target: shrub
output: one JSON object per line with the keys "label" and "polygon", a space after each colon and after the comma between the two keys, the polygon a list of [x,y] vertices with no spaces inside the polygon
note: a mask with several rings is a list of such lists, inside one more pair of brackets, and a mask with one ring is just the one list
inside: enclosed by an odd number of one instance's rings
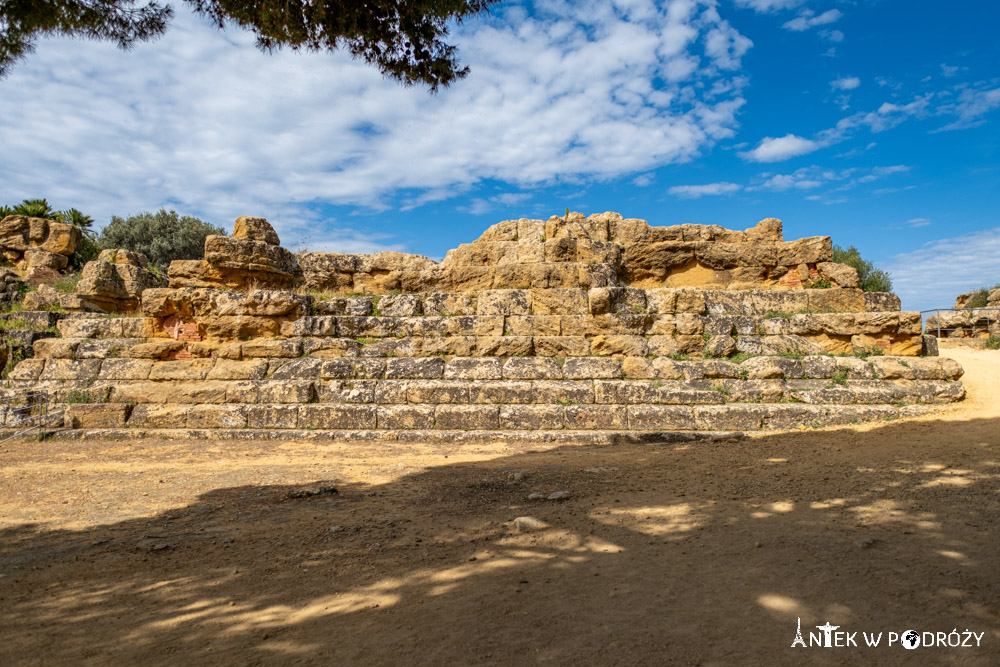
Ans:
{"label": "shrub", "polygon": [[103,229],[99,238],[99,244],[104,248],[122,248],[144,254],[151,265],[164,271],[171,261],[177,259],[202,259],[205,239],[208,235],[226,235],[224,230],[191,216],[181,216],[176,211],[161,209],[155,213],[145,212],[125,218],[113,216],[110,223]]}
{"label": "shrub", "polygon": [[833,248],[833,261],[853,267],[857,270],[861,289],[865,291],[876,292],[889,292],[893,289],[890,275],[885,271],[876,267],[870,262],[863,259],[856,247],[850,246],[846,250],[836,245]]}
{"label": "shrub", "polygon": [[986,349],[996,350],[1000,350],[1000,336],[991,335],[986,341],[985,344]]}
{"label": "shrub", "polygon": [[985,286],[976,291],[976,293],[968,303],[967,302],[966,308],[987,308],[989,295],[992,290],[1000,288],[1000,283],[991,286]]}

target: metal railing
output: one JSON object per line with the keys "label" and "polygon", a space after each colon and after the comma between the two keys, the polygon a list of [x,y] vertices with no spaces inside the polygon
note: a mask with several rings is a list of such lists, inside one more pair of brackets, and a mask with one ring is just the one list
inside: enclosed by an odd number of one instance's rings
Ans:
{"label": "metal railing", "polygon": [[53,399],[47,392],[31,391],[20,393],[12,393],[8,390],[0,400],[0,411],[2,411],[2,428],[6,431],[10,429],[16,429],[13,434],[9,434],[0,439],[1,443],[23,436],[32,431],[38,430],[38,440],[44,439],[48,430],[61,423],[65,408],[56,408]]}
{"label": "metal railing", "polygon": [[[923,330],[928,334],[932,331],[936,331],[936,337],[940,339],[943,332],[947,332],[963,330],[969,330],[974,334],[978,331],[982,330],[992,335],[995,324],[1000,331],[1000,307],[983,307],[981,308],[939,308],[919,311],[921,315]],[[980,313],[985,313],[985,318],[986,325],[984,330],[980,323],[985,320],[977,319],[961,326],[942,327],[941,312]],[[926,328],[925,320],[930,320],[932,316],[925,318],[924,313],[934,313],[936,317],[936,325],[930,329]]]}

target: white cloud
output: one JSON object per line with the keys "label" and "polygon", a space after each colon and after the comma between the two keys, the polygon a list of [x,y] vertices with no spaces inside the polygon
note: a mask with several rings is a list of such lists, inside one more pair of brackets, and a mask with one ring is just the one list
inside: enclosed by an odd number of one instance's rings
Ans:
{"label": "white cloud", "polygon": [[753,9],[757,12],[764,13],[770,13],[782,10],[794,8],[802,4],[805,0],[735,0],[735,4],[740,7]]}
{"label": "white cloud", "polygon": [[823,30],[818,33],[820,37],[834,43],[842,43],[845,39],[845,34],[839,30]]}
{"label": "white cloud", "polygon": [[240,214],[256,214],[273,219],[283,238],[327,225],[317,211],[328,205],[407,206],[443,199],[491,180],[521,186],[585,178],[605,179],[690,160],[715,142],[733,135],[746,78],[734,71],[750,42],[717,15],[714,0],[635,1],[615,4],[547,0],[529,15],[516,1],[496,8],[493,16],[468,21],[455,28],[454,39],[472,74],[434,96],[421,87],[404,88],[345,54],[259,53],[248,34],[233,28],[222,33],[181,10],[165,38],[123,54],[108,43],[48,39],[4,81],[5,107],[0,133],[0,177],[7,200],[44,195],[61,207],[76,206],[99,219],[167,205],[225,225]]}
{"label": "white cloud", "polygon": [[858,88],[861,83],[860,79],[857,77],[841,77],[831,82],[831,87],[838,90],[852,90]]}
{"label": "white cloud", "polygon": [[966,88],[961,91],[957,102],[944,105],[939,110],[942,114],[954,115],[958,116],[957,120],[943,127],[938,131],[945,131],[970,128],[980,125],[985,122],[983,116],[1000,106],[1000,88],[988,89],[981,89]]}
{"label": "white cloud", "polygon": [[669,194],[683,198],[695,199],[704,196],[722,195],[729,194],[740,190],[741,186],[734,183],[722,182],[699,185],[680,185],[669,188],[668,193]]}
{"label": "white cloud", "polygon": [[[834,186],[827,193],[848,191],[866,183],[872,182],[894,174],[909,171],[909,167],[905,165],[895,165],[886,167],[878,166],[867,169],[852,168],[836,170],[813,165],[808,167],[802,167],[788,174],[761,173],[753,183],[744,189],[750,192],[760,190],[784,191],[791,190],[809,190],[825,186]],[[824,199],[819,195],[811,195],[805,198],[811,200]]]}
{"label": "white cloud", "polygon": [[952,306],[957,295],[979,287],[987,283],[991,284],[999,280],[996,257],[1000,256],[1000,226],[966,235],[933,241],[916,250],[896,255],[889,266],[885,267],[892,275],[894,290],[902,299],[906,310],[921,310],[939,307],[948,308]]}
{"label": "white cloud", "polygon": [[951,66],[941,62],[940,66],[941,72],[944,77],[954,77],[961,68],[958,66]]}
{"label": "white cloud", "polygon": [[930,225],[931,221],[927,218],[922,217],[918,217],[907,220],[906,224],[913,228],[918,228]]}
{"label": "white cloud", "polygon": [[803,32],[808,30],[815,26],[826,25],[836,22],[842,17],[842,13],[836,9],[832,9],[816,16],[813,11],[807,9],[802,11],[798,17],[783,24],[784,29],[797,32]]}
{"label": "white cloud", "polygon": [[822,147],[820,143],[791,134],[776,138],[768,137],[763,138],[758,146],[750,151],[739,153],[744,159],[755,162],[772,162],[785,160],[810,153]]}
{"label": "white cloud", "polygon": [[459,210],[467,212],[473,215],[482,215],[500,209],[507,207],[511,207],[528,200],[531,199],[531,195],[527,193],[506,193],[487,198],[473,198],[468,206],[459,207]]}

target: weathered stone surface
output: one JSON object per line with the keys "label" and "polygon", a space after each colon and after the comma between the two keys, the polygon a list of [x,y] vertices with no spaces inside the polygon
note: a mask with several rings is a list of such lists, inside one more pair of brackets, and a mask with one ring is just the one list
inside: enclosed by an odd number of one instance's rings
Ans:
{"label": "weathered stone surface", "polygon": [[458,357],[447,362],[444,372],[444,379],[497,380],[502,377],[500,358],[464,358]]}
{"label": "weathered stone surface", "polygon": [[83,428],[91,429],[112,428],[120,428],[125,426],[132,408],[131,404],[111,403],[101,404],[71,404],[67,406],[64,419],[66,428],[78,429]]}
{"label": "weathered stone surface", "polygon": [[[145,255],[122,249],[108,249],[102,251],[96,260],[89,262],[84,266],[80,280],[75,287],[76,300],[72,301],[72,309],[116,313],[124,313],[139,310],[143,290],[165,286],[167,282],[149,269]],[[64,307],[71,304],[67,302]]]}
{"label": "weathered stone surface", "polygon": [[236,219],[233,234],[233,238],[242,238],[256,241],[260,241],[272,245],[280,245],[280,240],[277,234],[271,225],[266,219],[257,217],[241,216]]}
{"label": "weathered stone surface", "polygon": [[247,426],[251,428],[272,429],[290,429],[298,427],[298,415],[299,407],[295,405],[250,405],[246,407]]}
{"label": "weathered stone surface", "polygon": [[299,405],[298,428],[311,429],[372,429],[376,427],[377,422],[375,406],[363,405],[332,405],[314,404],[314,405]]}
{"label": "weathered stone surface", "polygon": [[696,428],[696,423],[691,408],[686,406],[662,405],[633,405],[627,407],[629,428],[633,430],[692,430]]}
{"label": "weathered stone surface", "polygon": [[495,429],[499,427],[499,406],[489,405],[437,405],[435,412],[435,426],[439,429]]}
{"label": "weathered stone surface", "polygon": [[442,381],[413,381],[407,384],[406,398],[408,402],[416,404],[452,404],[456,403],[465,404],[470,402],[470,383],[466,381]]}
{"label": "weathered stone surface", "polygon": [[241,405],[196,405],[191,407],[187,414],[187,428],[204,428],[211,429],[242,428],[247,425],[246,408]]}
{"label": "weathered stone surface", "polygon": [[243,357],[248,358],[296,358],[302,356],[302,341],[297,339],[280,340],[262,339],[253,339],[242,343],[241,348]]}
{"label": "weathered stone surface", "polygon": [[568,358],[563,366],[564,376],[568,379],[617,379],[622,377],[622,363],[619,359],[595,357]]}
{"label": "weathered stone surface", "polygon": [[504,429],[527,430],[550,430],[563,428],[563,406],[541,405],[503,405],[499,411],[500,428]]}
{"label": "weathered stone surface", "polygon": [[266,360],[258,359],[246,361],[238,361],[221,359],[216,362],[206,376],[208,380],[258,380],[263,379],[267,371],[268,365]]}
{"label": "weathered stone surface", "polygon": [[187,416],[193,407],[189,405],[165,404],[140,404],[135,406],[128,420],[128,426],[135,428],[151,428],[178,429],[187,427]]}
{"label": "weathered stone surface", "polygon": [[214,360],[208,359],[164,361],[153,364],[149,376],[149,380],[204,380],[214,364]]}
{"label": "weathered stone surface", "polygon": [[[40,218],[17,215],[10,215],[0,220],[0,245],[8,261],[25,269],[30,268],[29,253],[37,259],[42,257],[46,263],[34,265],[41,268],[60,269],[66,266],[66,259],[74,254],[81,243],[82,235],[80,228],[73,225]],[[54,262],[50,259],[52,255],[60,255],[64,260]],[[59,263],[63,264],[59,266],[50,265]]]}
{"label": "weathered stone surface", "polygon": [[532,304],[532,292],[528,290],[506,289],[499,290],[483,290],[477,296],[477,315],[501,315],[506,316],[531,314]]}
{"label": "weathered stone surface", "polygon": [[715,335],[709,338],[703,349],[703,354],[708,357],[727,357],[736,351],[736,342],[729,334],[724,335]]}
{"label": "weathered stone surface", "polygon": [[564,373],[562,366],[555,359],[546,357],[515,357],[505,360],[502,371],[503,378],[516,380],[527,379],[555,379],[563,377]]}
{"label": "weathered stone surface", "polygon": [[218,381],[184,382],[161,382],[139,381],[115,383],[112,387],[111,400],[118,402],[127,402],[161,404],[168,403],[191,404],[224,403],[229,383]]}
{"label": "weathered stone surface", "polygon": [[445,361],[439,358],[426,358],[412,359],[400,358],[398,359],[387,359],[386,364],[386,372],[385,377],[391,379],[431,379],[440,378],[444,375]]}

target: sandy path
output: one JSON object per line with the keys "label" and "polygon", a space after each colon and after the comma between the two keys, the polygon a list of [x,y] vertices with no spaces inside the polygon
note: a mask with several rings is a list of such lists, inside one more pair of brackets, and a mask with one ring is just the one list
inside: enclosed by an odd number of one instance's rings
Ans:
{"label": "sandy path", "polygon": [[[1000,351],[943,350],[966,367],[967,401],[918,420],[771,435],[705,445],[572,447],[533,452],[506,446],[404,448],[385,444],[168,442],[107,443],[23,442],[0,447],[0,664],[315,664],[778,665],[859,663],[992,665],[1000,663],[1000,493]],[[879,647],[790,649],[798,617],[805,633],[828,621],[844,630],[887,633]],[[887,632],[950,630],[985,632],[979,648],[889,648]],[[548,530],[518,535],[511,520],[530,514],[550,524]],[[290,493],[335,484],[339,493],[295,498]],[[569,492],[563,502],[528,500],[529,493]]]}

